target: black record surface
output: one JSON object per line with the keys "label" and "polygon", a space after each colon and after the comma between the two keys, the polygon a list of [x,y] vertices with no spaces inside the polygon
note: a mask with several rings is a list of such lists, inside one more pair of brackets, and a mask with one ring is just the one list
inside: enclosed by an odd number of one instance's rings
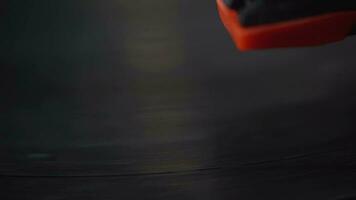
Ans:
{"label": "black record surface", "polygon": [[352,199],[356,194],[356,150],[355,146],[356,88],[356,40],[352,38],[342,42],[320,47],[276,50],[245,53],[237,52],[219,21],[214,1],[164,0],[147,1],[111,0],[67,0],[55,1],[38,0],[34,1],[0,1],[0,200],[25,199],[53,200],[76,199],[242,199]]}

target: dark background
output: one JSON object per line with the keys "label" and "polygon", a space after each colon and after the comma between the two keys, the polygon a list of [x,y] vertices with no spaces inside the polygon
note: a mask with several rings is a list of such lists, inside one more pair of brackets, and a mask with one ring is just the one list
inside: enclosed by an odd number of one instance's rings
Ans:
{"label": "dark background", "polygon": [[0,1],[0,196],[1,200],[24,199],[58,200],[67,199],[206,199],[346,199],[356,195],[355,103],[356,95],[356,42],[355,38],[322,47],[281,49],[241,53],[235,49],[219,20],[214,1],[165,0],[146,1],[112,0],[11,1]]}

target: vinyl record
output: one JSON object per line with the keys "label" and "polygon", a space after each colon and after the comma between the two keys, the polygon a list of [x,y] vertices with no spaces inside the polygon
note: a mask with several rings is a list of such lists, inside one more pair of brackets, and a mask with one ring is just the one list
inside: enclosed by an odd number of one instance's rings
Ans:
{"label": "vinyl record", "polygon": [[356,103],[356,39],[352,38],[342,42],[320,47],[271,50],[243,53],[237,52],[220,22],[214,1],[164,0],[146,1],[110,0],[10,1],[0,2],[0,200],[37,200],[142,199],[237,199],[241,200],[268,199],[356,199],[355,129]]}

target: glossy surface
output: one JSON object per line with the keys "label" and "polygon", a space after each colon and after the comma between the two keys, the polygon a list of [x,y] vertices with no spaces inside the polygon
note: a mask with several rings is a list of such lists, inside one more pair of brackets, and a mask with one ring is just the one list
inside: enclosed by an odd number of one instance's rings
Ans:
{"label": "glossy surface", "polygon": [[0,199],[200,199],[339,199],[354,195],[356,182],[354,136],[356,58],[355,60],[356,40],[352,38],[340,43],[316,48],[291,49],[242,53],[236,51],[219,20],[214,1],[125,1],[73,1],[65,0],[53,2],[41,0],[32,2],[6,1],[6,12],[2,12],[0,38],[1,127],[0,154]]}

